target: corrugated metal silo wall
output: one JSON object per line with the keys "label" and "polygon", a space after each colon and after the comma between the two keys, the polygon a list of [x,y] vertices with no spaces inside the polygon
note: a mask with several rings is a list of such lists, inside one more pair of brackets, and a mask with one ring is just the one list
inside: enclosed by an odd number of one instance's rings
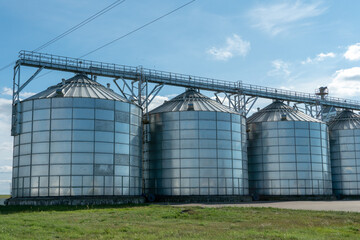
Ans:
{"label": "corrugated metal silo wall", "polygon": [[276,122],[255,122],[248,125],[249,132],[248,138],[249,179],[250,194],[267,195],[332,195],[331,172],[329,152],[328,129],[325,123],[313,122],[291,121],[278,121]]}
{"label": "corrugated metal silo wall", "polygon": [[333,189],[335,194],[344,195],[360,195],[360,129],[338,129],[330,131],[331,156],[332,166]]}
{"label": "corrugated metal silo wall", "polygon": [[21,134],[14,137],[14,161],[12,191],[12,197],[65,196],[122,195],[141,195],[141,152],[142,144],[141,109],[131,104],[112,100],[85,98],[50,98],[48,99],[29,100],[21,103]]}
{"label": "corrugated metal silo wall", "polygon": [[145,173],[145,184],[147,192],[159,195],[174,196],[207,195],[248,195],[248,180],[246,134],[245,119],[241,116],[236,114],[217,112],[195,111],[183,111],[181,112],[168,112],[151,114],[150,123],[150,128],[151,140],[148,144],[147,148],[149,152],[145,164],[147,170]]}

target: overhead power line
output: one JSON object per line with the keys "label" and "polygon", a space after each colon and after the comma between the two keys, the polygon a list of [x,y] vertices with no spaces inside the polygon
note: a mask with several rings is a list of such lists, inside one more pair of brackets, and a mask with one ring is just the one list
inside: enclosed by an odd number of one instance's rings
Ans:
{"label": "overhead power line", "polygon": [[135,29],[117,38],[99,47],[81,56],[78,58],[82,58],[91,54],[114,43],[144,28],[158,21],[179,10],[192,3],[196,1],[197,0],[193,0],[188,2],[187,3],[182,5],[171,11],[153,20]]}
{"label": "overhead power line", "polygon": [[[34,51],[39,51],[45,48],[61,39],[80,28],[109,11],[119,5],[126,1],[127,0],[117,0],[103,9],[89,17],[83,21],[64,32],[33,50]],[[1,68],[0,67],[0,71],[1,71],[13,65],[17,61],[12,61],[12,62],[8,64]]]}
{"label": "overhead power line", "polygon": [[1,71],[11,66],[16,63],[16,61],[12,61],[12,62],[2,67],[0,70]]}
{"label": "overhead power line", "polygon": [[[196,1],[197,0],[193,0],[188,2],[161,16],[154,19],[155,20],[150,21],[143,25],[121,36],[99,47],[79,57],[80,58],[82,58],[91,54],[114,43],[117,41],[122,39],[144,28],[169,15],[179,10],[192,3]],[[40,78],[52,72],[53,71],[49,71],[37,77],[38,78]]]}
{"label": "overhead power line", "polygon": [[78,29],[90,22],[109,11],[119,5],[126,1],[127,0],[118,0],[116,1],[100,11],[91,16],[85,20],[78,24],[61,34],[49,41],[45,43],[39,47],[32,51],[38,51],[48,46],[64,37]]}

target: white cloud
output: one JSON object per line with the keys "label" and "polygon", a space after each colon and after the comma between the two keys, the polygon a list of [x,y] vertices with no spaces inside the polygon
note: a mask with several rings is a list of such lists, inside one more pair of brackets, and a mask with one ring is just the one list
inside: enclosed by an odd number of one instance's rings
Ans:
{"label": "white cloud", "polygon": [[[11,180],[7,179],[4,180],[0,179],[0,194],[10,194],[11,190],[10,192],[11,184]],[[4,174],[3,172],[2,174]]]}
{"label": "white cloud", "polygon": [[360,67],[354,67],[352,68],[337,70],[333,76],[331,83],[328,85],[330,93],[334,96],[345,97],[351,97],[360,94]]}
{"label": "white cloud", "polygon": [[12,166],[0,166],[0,173],[3,173],[12,172]]}
{"label": "white cloud", "polygon": [[347,50],[344,54],[344,56],[346,59],[351,61],[360,60],[360,43],[356,43],[356,44],[349,46]]}
{"label": "white cloud", "polygon": [[12,89],[7,87],[3,87],[3,91],[0,93],[3,95],[7,95],[12,96],[13,92],[13,90]]}
{"label": "white cloud", "polygon": [[322,53],[318,54],[316,58],[318,61],[322,61],[327,58],[334,58],[336,56],[335,53],[331,52],[327,53]]}
{"label": "white cloud", "polygon": [[296,23],[306,19],[315,17],[320,15],[325,12],[326,8],[321,6],[321,2],[305,3],[299,1],[287,1],[280,3],[268,5],[262,5],[251,9],[248,15],[254,24],[253,26],[262,30],[274,36],[289,29],[293,27]]}
{"label": "white cloud", "polygon": [[166,101],[170,100],[169,99],[169,96],[158,96],[160,95],[156,96],[155,97],[151,103],[150,103],[149,107],[149,111],[150,111],[163,104],[165,100]]}
{"label": "white cloud", "polygon": [[273,69],[270,71],[268,73],[269,76],[277,76],[290,77],[288,76],[292,73],[291,72],[289,69],[289,63],[286,62],[280,59],[278,59],[271,62]]}
{"label": "white cloud", "polygon": [[233,34],[233,36],[226,39],[226,42],[225,46],[219,48],[215,47],[210,48],[207,52],[209,54],[213,56],[216,60],[220,60],[225,61],[236,56],[246,56],[247,54],[250,50],[250,42],[244,40],[239,36],[237,34]]}
{"label": "white cloud", "polygon": [[36,94],[37,93],[29,92],[22,92],[24,93],[20,93],[20,98],[25,99],[32,96]]}
{"label": "white cloud", "polygon": [[315,63],[323,61],[328,58],[335,58],[336,54],[332,52],[328,52],[330,53],[322,53],[318,54],[315,58],[308,58],[304,61],[300,62],[303,64],[306,64]]}
{"label": "white cloud", "polygon": [[[3,87],[3,91],[1,93],[2,95],[11,96],[12,96],[13,92],[13,90],[12,89],[7,87]],[[29,92],[21,92],[20,94],[20,98],[25,99],[32,96],[36,94],[37,93]]]}
{"label": "white cloud", "polygon": [[11,178],[12,153],[13,139],[10,134],[11,126],[11,100],[2,98],[0,98],[0,132],[2,133],[0,136],[0,189],[0,193],[6,193],[10,192],[9,185]]}
{"label": "white cloud", "polygon": [[279,89],[283,90],[292,91],[296,91],[295,87],[293,86],[280,86]]}

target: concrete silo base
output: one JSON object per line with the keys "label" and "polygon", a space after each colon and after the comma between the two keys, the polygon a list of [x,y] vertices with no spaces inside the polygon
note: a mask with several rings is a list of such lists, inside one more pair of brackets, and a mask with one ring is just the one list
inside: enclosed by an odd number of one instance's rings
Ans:
{"label": "concrete silo base", "polygon": [[285,195],[281,196],[267,195],[262,195],[254,196],[253,194],[252,199],[255,201],[323,201],[336,200],[336,199],[335,195]]}
{"label": "concrete silo base", "polygon": [[141,196],[91,196],[87,197],[83,196],[84,197],[49,197],[13,198],[8,199],[5,201],[5,205],[13,206],[18,205],[26,206],[24,205],[35,206],[43,206],[66,205],[107,205],[130,204],[140,204],[145,202],[145,198]]}
{"label": "concrete silo base", "polygon": [[251,202],[252,200],[251,196],[235,196],[227,195],[207,196],[200,195],[188,196],[166,196],[156,195],[155,200],[155,202],[161,202],[182,203],[230,203],[247,202]]}
{"label": "concrete silo base", "polygon": [[337,200],[360,200],[360,195],[347,195],[337,194],[335,195]]}

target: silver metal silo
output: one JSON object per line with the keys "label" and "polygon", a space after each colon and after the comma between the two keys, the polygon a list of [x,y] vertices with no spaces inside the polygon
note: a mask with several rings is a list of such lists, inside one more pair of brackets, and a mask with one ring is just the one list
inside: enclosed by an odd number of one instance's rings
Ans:
{"label": "silver metal silo", "polygon": [[148,193],[164,196],[224,195],[248,195],[247,156],[245,118],[232,110],[192,89],[188,89],[185,93],[181,94],[150,112],[150,131],[151,141],[147,144],[148,156],[145,163],[145,186]]}
{"label": "silver metal silo", "polygon": [[340,195],[360,195],[360,122],[360,115],[354,113],[348,110],[344,110],[329,123],[330,143],[332,173],[333,189],[335,194]]}
{"label": "silver metal silo", "polygon": [[141,109],[133,104],[127,102],[120,95],[83,75],[79,74],[25,100],[20,102],[20,133],[14,139],[14,152],[12,198],[54,197],[71,196],[141,196],[141,156],[142,142]]}
{"label": "silver metal silo", "polygon": [[248,148],[249,170],[249,183],[250,193],[254,195],[269,195],[276,196],[283,195],[287,196],[304,195],[328,195],[332,194],[331,171],[329,155],[328,134],[328,129],[326,124],[303,113],[290,107],[279,101],[276,101],[248,118],[247,122],[248,126]]}

